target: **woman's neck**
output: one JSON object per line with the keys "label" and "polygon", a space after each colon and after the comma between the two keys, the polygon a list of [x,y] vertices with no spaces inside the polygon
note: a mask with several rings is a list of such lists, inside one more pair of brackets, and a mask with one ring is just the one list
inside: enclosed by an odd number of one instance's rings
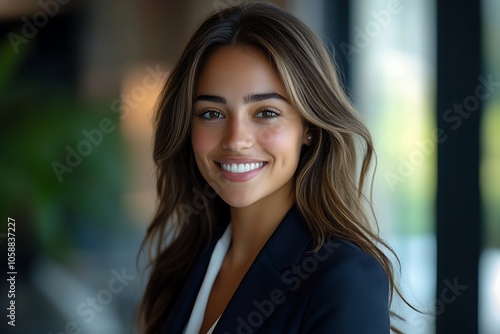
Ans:
{"label": "woman's neck", "polygon": [[245,265],[252,262],[275,230],[294,203],[293,191],[283,196],[278,200],[267,198],[259,201],[248,207],[242,208],[230,207],[232,230],[232,245],[227,255],[230,262],[236,266]]}

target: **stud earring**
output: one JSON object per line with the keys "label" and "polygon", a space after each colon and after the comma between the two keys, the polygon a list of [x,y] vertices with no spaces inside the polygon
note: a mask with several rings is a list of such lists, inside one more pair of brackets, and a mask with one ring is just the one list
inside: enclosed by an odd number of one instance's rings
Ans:
{"label": "stud earring", "polygon": [[312,135],[308,135],[307,140],[310,141],[312,140]]}

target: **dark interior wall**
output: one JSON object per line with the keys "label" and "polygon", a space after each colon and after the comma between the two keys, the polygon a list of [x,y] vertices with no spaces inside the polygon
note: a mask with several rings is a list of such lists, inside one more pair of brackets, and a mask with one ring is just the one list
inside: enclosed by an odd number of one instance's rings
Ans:
{"label": "dark interior wall", "polygon": [[480,124],[484,95],[486,88],[483,81],[481,59],[481,20],[480,1],[458,0],[459,1],[437,0],[437,123],[441,133],[438,148],[438,170],[436,216],[437,251],[437,280],[436,311],[439,315],[436,319],[436,333],[478,333],[478,265],[481,246],[482,219],[480,205],[479,176],[480,146]]}

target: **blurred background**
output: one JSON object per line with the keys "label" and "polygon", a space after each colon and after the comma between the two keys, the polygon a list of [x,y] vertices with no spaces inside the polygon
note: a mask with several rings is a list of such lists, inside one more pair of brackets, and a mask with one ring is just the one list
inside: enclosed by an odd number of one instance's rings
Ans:
{"label": "blurred background", "polygon": [[[202,19],[212,12],[243,1],[239,0],[189,0],[185,1],[149,0],[0,0],[0,123],[1,162],[0,211],[4,222],[0,228],[2,268],[0,333],[76,333],[109,334],[134,333],[133,316],[148,276],[136,267],[137,252],[155,207],[155,183],[151,152],[151,114],[159,90],[187,39]],[[395,297],[393,309],[407,320],[397,324],[408,333],[500,333],[500,30],[500,2],[495,0],[470,1],[414,0],[283,0],[274,2],[298,16],[325,41],[334,55],[346,86],[372,132],[379,157],[374,187],[374,201],[382,233],[401,258],[400,284],[407,299],[426,314],[416,313]],[[7,227],[15,219],[16,252],[15,327],[8,325],[8,250]]]}

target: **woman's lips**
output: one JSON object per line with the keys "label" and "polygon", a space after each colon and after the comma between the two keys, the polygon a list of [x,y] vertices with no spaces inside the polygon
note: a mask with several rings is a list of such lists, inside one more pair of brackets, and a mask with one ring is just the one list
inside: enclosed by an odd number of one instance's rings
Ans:
{"label": "woman's lips", "polygon": [[251,179],[261,172],[268,162],[261,161],[240,163],[224,163],[215,161],[216,164],[220,170],[223,177],[233,182],[243,182],[247,181]]}
{"label": "woman's lips", "polygon": [[233,164],[220,163],[221,168],[226,171],[233,173],[244,173],[249,172],[262,167],[265,163],[266,162],[253,162],[249,163],[231,163]]}

